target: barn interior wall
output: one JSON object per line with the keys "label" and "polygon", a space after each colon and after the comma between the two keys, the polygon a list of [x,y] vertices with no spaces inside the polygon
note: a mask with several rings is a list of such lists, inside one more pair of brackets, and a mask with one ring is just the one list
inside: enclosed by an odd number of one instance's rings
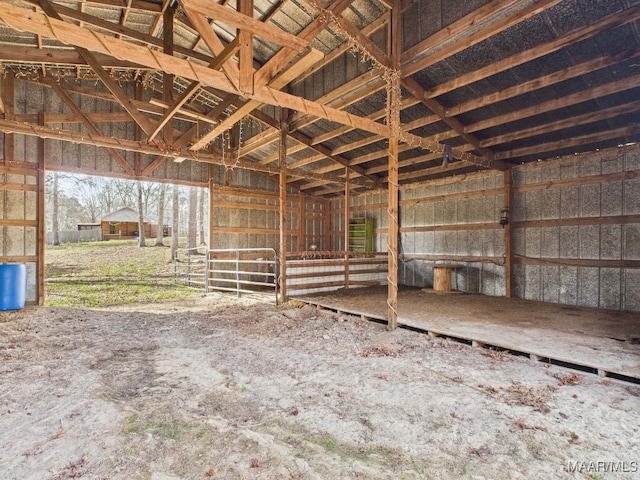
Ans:
{"label": "barn interior wall", "polygon": [[0,166],[0,263],[21,263],[26,265],[27,275],[26,302],[36,302],[38,298],[37,259],[38,241],[38,223],[37,152],[27,148],[28,143],[26,137],[19,135],[0,135],[2,139],[0,152],[6,152],[4,147],[9,141],[13,146],[12,159],[7,159],[3,154]]}
{"label": "barn interior wall", "polygon": [[[177,162],[168,157],[156,166],[151,165],[157,158],[152,155],[139,154],[139,163],[136,165],[136,153],[117,150],[132,170],[127,171],[106,148],[52,139],[46,139],[46,167],[50,170],[59,170],[74,173],[97,174],[111,177],[128,178],[137,178],[131,172],[138,172],[151,181],[166,181],[203,186],[207,184],[209,172],[207,163],[185,160]],[[23,117],[37,123],[32,117],[45,112],[44,119],[47,127],[58,128],[63,131],[88,132],[77,117],[73,122],[54,123],[59,118],[71,119],[72,110],[52,88],[27,81],[15,80],[15,112],[18,120]],[[113,101],[68,90],[68,97],[90,117],[104,115],[120,115],[125,111]],[[96,121],[95,124],[103,136],[136,140],[136,125],[130,121]],[[76,87],[85,91],[96,91],[96,81],[78,80]],[[135,97],[135,85],[122,82],[122,86],[130,97]],[[37,143],[36,139],[27,140],[26,148],[29,153]],[[181,130],[186,130],[192,125],[177,121],[176,126]]]}
{"label": "barn interior wall", "polygon": [[[233,173],[227,186],[214,183],[212,195],[213,217],[213,235],[212,248],[272,248],[279,249],[279,201],[278,184],[276,180],[251,171],[236,169]],[[299,252],[308,249],[312,243],[322,250],[327,244],[324,221],[326,206],[324,200],[298,194],[294,189],[287,191],[286,220],[286,252]],[[213,182],[223,181],[222,172],[216,171]]]}
{"label": "barn interior wall", "polygon": [[[618,148],[550,161],[517,166],[512,169],[513,204],[509,206],[505,200],[503,173],[491,171],[401,187],[400,195],[400,283],[408,286],[431,287],[433,283],[433,262],[453,263],[462,266],[453,273],[453,287],[462,291],[502,297],[506,292],[505,265],[506,259],[505,232],[499,221],[503,211],[507,206],[512,240],[512,293],[514,297],[563,304],[635,311],[640,311],[640,147]],[[363,216],[375,219],[374,250],[386,251],[387,214],[385,193],[376,191],[351,197],[349,218]],[[331,200],[331,223],[332,244],[335,249],[344,249],[344,199]]]}
{"label": "barn interior wall", "polygon": [[548,302],[633,311],[640,311],[640,148],[614,149],[564,160],[527,165],[513,170],[514,203],[512,210],[514,225],[514,292],[517,297]]}

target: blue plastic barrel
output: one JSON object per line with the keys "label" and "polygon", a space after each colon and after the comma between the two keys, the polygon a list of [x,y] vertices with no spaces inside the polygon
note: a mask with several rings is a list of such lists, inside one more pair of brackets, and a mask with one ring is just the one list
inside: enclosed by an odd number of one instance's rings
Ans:
{"label": "blue plastic barrel", "polygon": [[0,264],[0,311],[21,309],[25,307],[26,291],[26,266],[23,264]]}

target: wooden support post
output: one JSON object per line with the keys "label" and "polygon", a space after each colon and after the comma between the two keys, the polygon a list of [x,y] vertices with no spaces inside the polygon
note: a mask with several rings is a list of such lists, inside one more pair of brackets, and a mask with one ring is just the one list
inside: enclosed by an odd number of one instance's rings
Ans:
{"label": "wooden support post", "polygon": [[286,301],[286,255],[287,251],[286,244],[286,190],[287,186],[286,177],[287,138],[288,132],[287,113],[287,109],[280,109],[280,127],[279,150],[279,166],[280,170],[279,177],[279,230],[280,274],[279,285],[280,297],[283,302]]}
{"label": "wooden support post", "polygon": [[345,271],[344,275],[345,281],[345,288],[349,288],[349,219],[350,189],[350,181],[349,170],[348,165],[345,169],[345,185],[344,206],[345,204],[344,213],[344,225],[345,233],[344,231],[345,254]]}
{"label": "wooden support post", "polygon": [[388,297],[387,302],[388,330],[395,330],[397,326],[398,290],[398,267],[399,201],[398,168],[399,157],[400,111],[401,97],[399,68],[400,70],[401,36],[401,13],[399,8],[392,8],[391,13],[391,19],[389,23],[389,47],[391,60],[394,72],[387,80],[389,87],[387,91],[387,106],[388,122],[390,129],[388,164],[388,233],[387,240],[388,262]]}
{"label": "wooden support post", "polygon": [[505,265],[504,263],[505,273],[505,298],[511,298],[513,293],[512,290],[512,224],[510,216],[510,209],[513,203],[512,174],[512,169],[510,164],[503,173],[504,193],[504,206],[509,222],[504,227]]}
{"label": "wooden support post", "polygon": [[329,199],[324,199],[323,210],[323,217],[324,243],[323,250],[332,250],[333,248],[331,244],[331,236],[330,232],[331,228],[331,204]]}
{"label": "wooden support post", "polygon": [[[14,77],[12,72],[8,71],[2,80],[3,84],[3,90],[4,116],[5,120],[14,120],[14,100],[15,96],[14,81]],[[4,162],[6,164],[14,160],[14,151],[15,147],[14,142],[14,134],[8,133],[4,135]]]}
{"label": "wooden support post", "polygon": [[387,302],[388,308],[388,329],[393,330],[397,328],[398,286],[398,193],[398,137],[390,137],[389,142],[388,188],[388,233],[387,240],[388,262],[388,298]]}
{"label": "wooden support post", "polygon": [[214,243],[214,225],[215,213],[214,190],[215,186],[214,179],[214,165],[209,165],[208,172],[208,179],[209,201],[209,249],[213,249],[215,244]]}
{"label": "wooden support post", "polygon": [[[165,54],[169,55],[173,55],[174,49],[174,21],[175,9],[170,2],[163,14],[163,49]],[[174,75],[163,72],[163,99],[170,107],[173,103],[173,89]],[[167,121],[163,127],[163,139],[168,146],[173,146],[173,126],[171,121]]]}
{"label": "wooden support post", "polygon": [[[140,178],[142,171],[142,156],[141,152],[134,152],[134,171],[137,178]],[[135,94],[138,101],[142,100],[144,91],[144,87],[141,82],[137,82],[135,88]],[[135,124],[135,135],[136,141],[140,141],[142,138],[142,131],[141,127],[137,124]]]}
{"label": "wooden support post", "polygon": [[[38,156],[37,179],[37,275],[37,284],[36,293],[38,305],[43,305],[45,300],[45,286],[44,282],[45,272],[45,225],[46,221],[45,216],[45,140],[39,137],[38,142]],[[39,124],[44,126],[44,112],[40,112],[39,117]]]}
{"label": "wooden support post", "polygon": [[[238,28],[237,38],[239,39],[239,89],[243,94],[252,95],[254,90],[253,80],[254,76],[253,61],[253,36],[250,29],[244,28]],[[254,4],[253,0],[239,0],[237,4],[239,13],[245,14],[248,18],[253,19],[254,8]]]}
{"label": "wooden support post", "polygon": [[304,196],[301,192],[299,195],[298,216],[299,219],[298,224],[298,235],[297,250],[302,251],[306,250],[306,245],[307,245],[305,236],[306,234],[306,217],[305,219],[306,212],[305,203],[306,201]]}

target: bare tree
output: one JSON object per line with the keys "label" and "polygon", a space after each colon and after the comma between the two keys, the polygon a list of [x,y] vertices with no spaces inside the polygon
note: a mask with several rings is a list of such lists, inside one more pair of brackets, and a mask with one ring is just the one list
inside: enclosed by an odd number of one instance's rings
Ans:
{"label": "bare tree", "polygon": [[138,204],[138,243],[140,247],[145,246],[144,218],[144,213],[143,190],[140,179],[137,182]]}
{"label": "bare tree", "polygon": [[204,213],[205,199],[205,195],[206,191],[204,189],[200,189],[199,195],[198,216],[200,245],[206,245],[205,230]]}
{"label": "bare tree", "polygon": [[160,187],[158,199],[158,208],[156,237],[156,241],[155,246],[164,246],[163,240],[164,230],[164,218],[165,198],[166,194],[167,184],[163,183]]}
{"label": "bare tree", "polygon": [[174,184],[173,186],[172,199],[172,227],[171,250],[171,258],[174,259],[176,258],[176,253],[178,248],[179,232],[179,213],[180,209],[179,194],[179,189],[178,185]]}
{"label": "bare tree", "polygon": [[196,248],[197,234],[197,197],[198,193],[197,188],[192,186],[189,191],[189,215],[188,238],[188,248]]}
{"label": "bare tree", "polygon": [[59,189],[59,185],[58,172],[53,172],[53,204],[52,221],[53,241],[53,245],[60,245],[59,236],[59,196],[60,194]]}

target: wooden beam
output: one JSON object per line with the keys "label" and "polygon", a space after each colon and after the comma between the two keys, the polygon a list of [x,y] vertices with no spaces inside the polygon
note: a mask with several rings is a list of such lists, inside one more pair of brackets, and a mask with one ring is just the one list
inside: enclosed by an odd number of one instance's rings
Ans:
{"label": "wooden beam", "polygon": [[[481,7],[444,29],[431,36],[405,52],[402,59],[402,71],[404,76],[412,75],[463,50],[479,43],[557,4],[563,0],[539,0],[507,16],[503,16],[494,22],[487,21],[498,13],[512,6],[515,2],[510,0],[502,1],[497,0]],[[466,31],[483,22],[487,23],[487,26],[465,36]],[[435,48],[457,36],[462,38],[442,48]]]}
{"label": "wooden beam", "polygon": [[458,38],[471,28],[476,27],[484,23],[489,23],[492,17],[517,3],[517,0],[493,0],[474,10],[470,13],[449,25],[403,52],[401,56],[401,63],[404,64],[415,62],[421,57],[428,54],[435,48]]}
{"label": "wooden beam", "polygon": [[504,202],[503,208],[509,222],[505,225],[503,225],[504,229],[504,238],[503,238],[505,250],[504,264],[505,272],[505,297],[510,299],[513,295],[513,279],[512,274],[513,252],[512,232],[513,224],[511,216],[513,203],[512,172],[512,168],[510,164],[509,167],[503,172]]}
{"label": "wooden beam", "polygon": [[[260,69],[254,76],[254,86],[256,87],[265,85],[298,54],[295,50],[283,48],[271,57]],[[326,28],[323,18],[318,17],[312,21],[300,32],[296,36],[305,41],[309,42],[315,38],[318,34]],[[338,15],[350,5],[353,0],[335,0],[329,7],[326,0],[316,0],[318,4],[321,8],[326,8],[335,15]]]}
{"label": "wooden beam", "polygon": [[[388,91],[387,100],[387,108],[389,112],[390,135],[388,149],[388,182],[387,221],[388,227],[387,238],[388,268],[387,279],[388,286],[387,301],[387,330],[395,330],[398,325],[398,267],[399,252],[398,248],[399,224],[399,198],[398,165],[399,157],[398,153],[399,143],[398,135],[400,124],[400,111],[393,105],[399,105],[401,99],[400,82],[391,86]],[[401,12],[394,8],[391,12],[391,20],[389,26],[389,49],[394,69],[399,70],[400,66],[401,40]]]}
{"label": "wooden beam", "polygon": [[[44,305],[45,297],[45,271],[46,267],[45,256],[45,237],[46,227],[45,194],[45,166],[46,158],[45,141],[42,139],[38,139],[38,158],[37,177],[36,181],[37,185],[37,205],[36,216],[38,221],[37,234],[37,280],[36,295],[38,305]],[[39,123],[44,126],[44,115],[41,111],[40,116]]]}
{"label": "wooden beam", "polygon": [[529,128],[511,132],[507,134],[496,136],[482,141],[481,144],[488,146],[503,144],[509,142],[570,128],[613,118],[633,113],[640,112],[640,101],[627,103],[597,111],[588,113]]}
{"label": "wooden beam", "polygon": [[620,138],[625,139],[624,142],[636,142],[640,140],[640,125],[636,125],[603,131],[595,134],[590,134],[582,135],[557,141],[534,145],[501,152],[495,156],[500,159],[512,159],[528,155],[536,155],[540,154],[541,159],[543,157],[542,153],[579,146],[590,143],[595,143]]}
{"label": "wooden beam", "polygon": [[[201,88],[201,83],[197,81],[193,81],[183,92],[177,100],[170,104],[154,130],[148,137],[148,141],[151,141],[156,136],[166,123],[170,121],[187,101]],[[238,51],[239,46],[237,40],[232,41],[234,42],[229,43],[208,67],[217,70]]]}
{"label": "wooden beam", "polygon": [[[212,29],[211,26],[204,16],[190,10],[184,10],[187,16],[200,35],[202,39],[214,56],[218,56],[223,54],[225,47],[220,39]],[[230,93],[239,93],[239,70],[238,65],[233,62],[222,62],[222,69],[227,79],[236,91]],[[190,78],[193,80],[202,83],[198,78]],[[221,89],[227,91],[229,90]]]}
{"label": "wooden beam", "polygon": [[[115,34],[117,38],[126,37],[148,45],[160,48],[163,46],[162,39],[157,38],[153,35],[148,35],[133,29],[125,27],[117,23],[107,20],[89,15],[82,11],[86,2],[81,2],[79,11],[59,4],[52,4],[52,8],[56,10],[60,16],[70,19],[76,22],[82,27],[89,25],[97,28],[102,31],[106,31]],[[210,62],[213,58],[193,50],[175,45],[175,52],[188,58],[194,58],[202,61],[206,63]],[[38,6],[40,0],[21,0]]]}
{"label": "wooden beam", "polygon": [[287,224],[286,220],[287,182],[286,176],[287,158],[287,129],[288,131],[287,118],[288,115],[286,109],[280,109],[280,137],[278,146],[279,152],[279,159],[278,164],[280,172],[279,175],[279,228],[280,276],[279,282],[280,297],[283,302],[286,301],[287,293],[287,279],[286,264],[287,242],[286,234]]}
{"label": "wooden beam", "polygon": [[[347,82],[315,100],[316,102],[329,105],[335,108],[343,108],[363,99],[368,95],[384,89],[387,83],[381,78],[384,72],[381,69],[377,68],[368,71]],[[290,129],[299,129],[309,125],[317,121],[316,117],[310,119],[303,114],[297,113],[293,113],[289,119],[290,125]],[[367,84],[371,84],[368,88],[364,88]]]}
{"label": "wooden beam", "polygon": [[366,53],[380,65],[386,68],[392,68],[392,64],[388,55],[379,48],[360,30],[356,28],[348,21],[340,15],[335,15],[331,17],[345,33],[347,37],[351,37],[355,41],[354,43],[364,50]]}
{"label": "wooden beam", "polygon": [[[190,147],[190,151],[197,151],[203,147],[213,139],[236,123],[257,108],[263,104],[256,100],[249,100],[241,106],[237,108],[237,110],[222,121],[213,129],[202,137]],[[300,59],[300,60],[284,71],[270,82],[270,87],[276,89],[281,89],[300,73],[304,71],[320,59],[324,55],[320,51],[313,49],[309,49]]]}
{"label": "wooden beam", "polygon": [[568,95],[530,106],[519,110],[496,116],[466,126],[465,130],[468,132],[473,132],[482,130],[507,123],[563,108],[616,93],[635,88],[640,84],[640,73],[620,80],[593,88],[589,90]]}
{"label": "wooden beam", "polygon": [[[378,185],[378,179],[373,175],[366,174],[363,169],[356,166],[349,165],[349,160],[343,157],[331,153],[329,149],[320,145],[315,145],[311,144],[311,139],[300,132],[296,131],[293,132],[289,131],[288,135],[302,145],[297,151],[308,148],[321,154],[322,158],[327,158],[337,163],[337,164],[348,168],[360,176],[364,177],[375,185]],[[257,111],[255,114],[255,118],[274,127],[275,123],[271,118],[265,114]],[[288,149],[289,154],[294,153],[295,149]]]}
{"label": "wooden beam", "polygon": [[[344,258],[345,264],[344,273],[345,283],[344,287],[349,289],[349,262],[350,258],[349,256],[350,224],[350,190],[351,186],[350,183],[349,168],[345,167],[344,203],[344,222],[343,226],[344,230],[344,249],[345,253]],[[366,243],[366,236],[365,241]]]}
{"label": "wooden beam", "polygon": [[[38,63],[42,65],[71,66],[86,66],[87,64],[81,56],[76,51],[45,48],[40,49],[28,47],[10,46],[12,47],[0,47],[0,61],[20,63]],[[107,68],[145,68],[141,66],[127,61],[118,60],[106,55],[99,54],[95,57]]]}
{"label": "wooden beam", "polygon": [[[120,86],[112,79],[93,54],[87,49],[78,45],[74,45],[77,51],[98,76],[102,82],[118,101],[123,108],[129,113],[134,121],[148,134],[153,130],[150,120],[137,110]],[[48,0],[39,0],[40,6],[47,16],[63,23],[60,16]]]}
{"label": "wooden beam", "polygon": [[[109,147],[152,155],[162,155],[174,157],[178,157],[200,162],[218,165],[226,165],[220,155],[200,152],[196,153],[179,149],[168,151],[152,144],[147,143],[101,136],[83,132],[70,131],[4,120],[0,119],[0,132],[21,134],[43,138],[55,139],[74,143],[90,145],[101,147]],[[287,168],[286,175],[302,178],[314,178],[342,184],[344,180],[338,176],[319,174],[296,168]],[[239,159],[236,163],[237,168],[260,172],[272,175],[280,173],[278,168],[258,164],[247,160]]]}
{"label": "wooden beam", "polygon": [[[600,33],[640,19],[640,5],[615,13],[589,26],[572,32],[546,43],[503,59],[459,77],[449,82],[443,83],[427,91],[427,95],[432,98],[478,81],[486,79],[496,74],[550,54],[575,43],[592,37]],[[409,74],[403,70],[403,75]]]}
{"label": "wooden beam", "polygon": [[[24,9],[8,4],[0,11],[0,21],[17,30],[30,32],[58,39],[60,41],[74,45],[82,45],[87,49],[101,53],[108,53],[117,58],[132,60],[146,66],[178,75],[230,93],[239,94],[240,92],[221,74],[187,60],[168,56],[160,52],[151,51],[144,47],[132,44],[53,19],[47,19],[40,15],[28,12]],[[303,112],[373,133],[387,135],[389,130],[387,126],[358,116],[264,86],[258,87],[256,82],[255,92],[250,98],[268,104]],[[413,135],[403,134],[403,140],[420,147],[431,149],[434,146]],[[339,0],[331,6],[342,2]]]}
{"label": "wooden beam", "polygon": [[178,0],[184,9],[226,24],[237,28],[241,30],[246,30],[264,39],[275,43],[289,49],[301,50],[307,47],[310,42],[303,38],[289,33],[271,24],[264,23],[252,17],[217,3],[211,0]]}
{"label": "wooden beam", "polygon": [[[175,8],[169,3],[162,16],[163,26],[163,53],[173,56],[174,52],[174,22]],[[162,73],[163,80],[162,84],[163,100],[169,104],[173,103],[173,87],[175,76],[166,72]],[[170,147],[173,142],[173,131],[172,126],[168,121],[164,121],[160,128],[162,130],[164,142]],[[156,133],[158,130],[157,126],[152,132],[146,132],[149,135],[148,142],[152,141],[151,134]],[[142,96],[137,94],[135,99],[141,100]]]}
{"label": "wooden beam", "polygon": [[480,142],[474,135],[465,132],[463,125],[456,118],[447,117],[445,109],[437,100],[428,97],[425,90],[411,77],[407,77],[402,80],[403,86],[415,97],[419,100],[451,128],[456,132],[468,143],[481,153],[484,159],[483,166],[485,166],[488,160],[490,167],[495,169],[504,170],[505,166],[502,162],[494,161],[494,156],[493,152],[484,147],[481,147]]}
{"label": "wooden beam", "polygon": [[584,62],[523,83],[471,100],[447,109],[446,116],[455,116],[466,112],[485,107],[489,105],[528,93],[586,74],[632,59],[640,57],[640,47],[632,47],[616,53],[612,55],[608,55]]}
{"label": "wooden beam", "polygon": [[[89,131],[97,135],[103,135],[101,132],[86,114],[84,113],[59,84],[52,80],[49,84],[51,87],[63,101],[76,115],[80,117],[83,124]],[[131,175],[135,174],[133,169],[126,160],[116,149],[107,146],[107,150],[112,157],[125,172]]]}
{"label": "wooden beam", "polygon": [[[242,94],[253,94],[253,76],[254,72],[253,63],[253,30],[246,27],[244,28],[239,28],[237,34],[237,38],[239,42],[239,89]],[[253,20],[253,11],[254,9],[253,0],[238,0],[238,12],[249,19]],[[263,22],[257,21],[260,24],[265,25]]]}
{"label": "wooden beam", "polygon": [[[320,62],[315,66],[293,82],[292,85],[297,85],[314,73],[340,57],[348,51],[352,47],[347,40],[342,45],[335,48],[329,53],[325,57],[322,62]],[[362,29],[362,34],[368,36],[374,33],[384,27],[388,21],[389,15],[387,12],[371,23],[366,26]]]}

